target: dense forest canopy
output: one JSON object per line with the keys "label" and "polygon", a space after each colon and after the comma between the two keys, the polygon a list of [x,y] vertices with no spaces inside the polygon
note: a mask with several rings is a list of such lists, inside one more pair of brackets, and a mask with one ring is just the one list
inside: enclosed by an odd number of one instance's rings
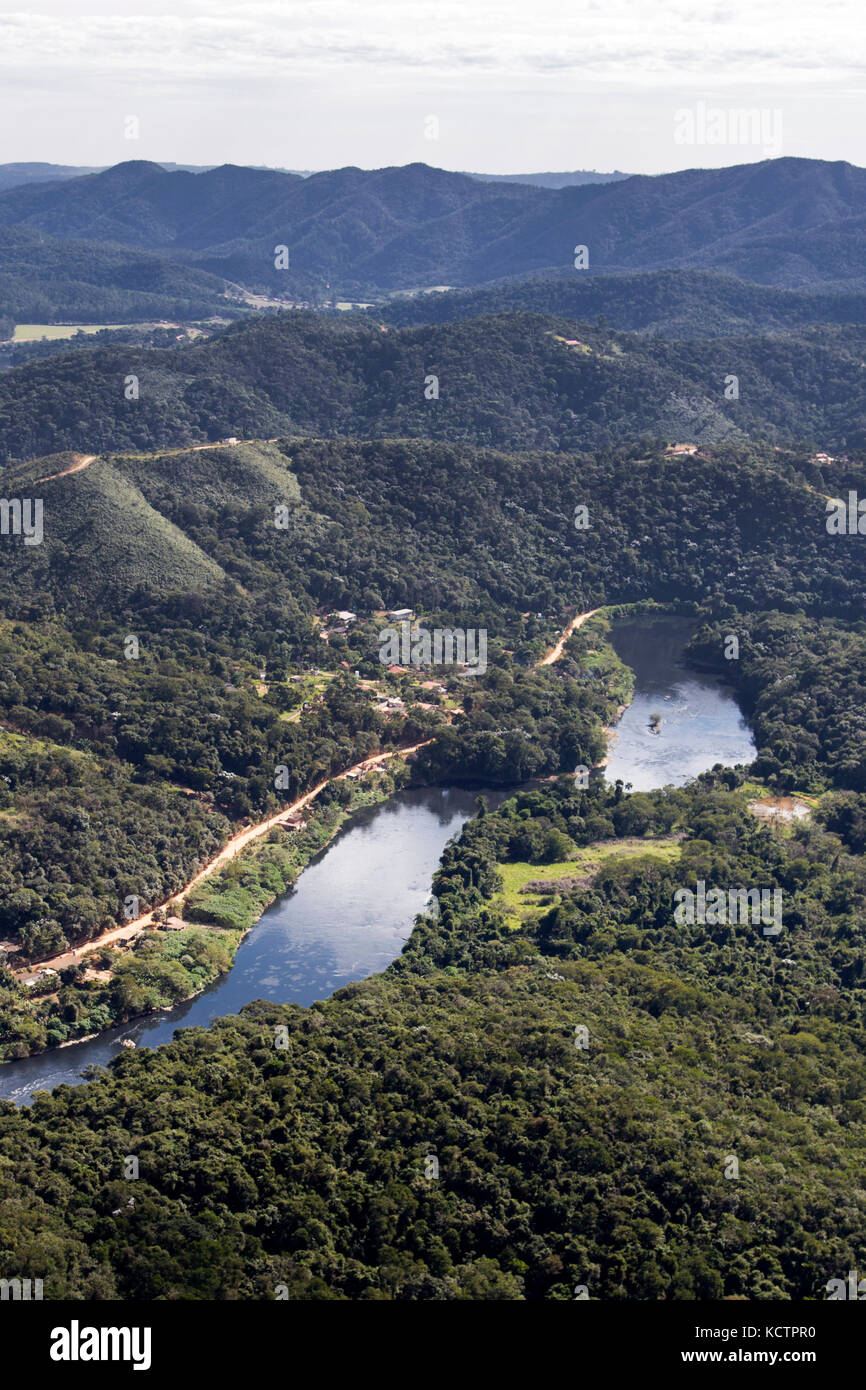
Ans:
{"label": "dense forest canopy", "polygon": [[[571,782],[520,796],[471,824],[445,858],[434,887],[440,911],[418,923],[403,956],[383,975],[345,989],[313,1009],[257,1004],[207,1030],[190,1028],[168,1047],[121,1058],[91,1087],[62,1089],[0,1119],[4,1246],[23,1273],[44,1278],[53,1298],[272,1298],[280,1286],[294,1299],[571,1299],[579,1285],[593,1298],[822,1298],[827,1281],[862,1260],[863,1207],[857,1176],[864,1140],[862,861],[817,824],[783,841],[752,818],[737,787],[707,776],[689,791],[623,797],[618,789],[577,791]],[[528,832],[558,837],[557,858],[597,839],[640,836],[646,852],[598,863],[590,887],[553,892],[516,929],[503,919],[500,866],[525,857]],[[769,944],[750,929],[682,932],[670,916],[674,886],[695,876],[782,884],[788,899],[785,942]],[[122,1164],[129,1153],[140,1159],[134,1218],[118,1217],[129,1191]],[[682,862],[655,858],[654,848],[673,839]],[[731,1156],[738,1157],[740,1181],[725,1179]]]}
{"label": "dense forest canopy", "polygon": [[661,339],[533,313],[501,313],[465,320],[396,329],[361,316],[323,317],[308,311],[291,311],[236,324],[213,336],[162,349],[133,344],[104,346],[28,363],[0,376],[0,462],[24,460],[63,450],[148,452],[235,437],[294,435],[422,438],[506,449],[600,450],[644,439],[678,442],[802,445],[807,453],[860,451],[866,447],[863,389],[866,329],[858,326],[805,326],[789,334]]}

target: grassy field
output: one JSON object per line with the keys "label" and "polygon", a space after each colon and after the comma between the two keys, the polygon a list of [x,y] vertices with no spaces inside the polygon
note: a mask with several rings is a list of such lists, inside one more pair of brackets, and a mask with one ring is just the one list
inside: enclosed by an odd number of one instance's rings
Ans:
{"label": "grassy field", "polygon": [[[129,324],[98,324],[62,325],[40,324],[16,324],[12,340],[17,342],[48,339],[57,339],[70,338],[79,332],[90,334],[109,329],[114,330],[129,328]],[[138,324],[134,326],[144,330],[155,325]]]}
{"label": "grassy field", "polygon": [[[52,564],[63,564],[67,594],[87,592],[92,602],[100,589],[113,598],[142,584],[157,592],[188,591],[207,593],[224,585],[226,573],[178,527],[158,510],[158,458],[153,462],[153,475],[146,481],[157,505],[152,505],[129,475],[133,468],[99,459],[83,471],[42,483],[46,514],[51,520],[35,559],[21,546],[4,551],[8,582],[23,591],[40,588]],[[6,471],[22,487],[56,471],[57,456],[52,460],[34,460]],[[92,563],[93,548],[97,549],[101,560],[97,569]]]}
{"label": "grassy field", "polygon": [[548,910],[559,894],[526,893],[522,891],[528,883],[538,880],[551,880],[590,876],[605,862],[614,858],[651,856],[669,862],[677,860],[680,853],[680,841],[674,838],[654,839],[629,838],[613,842],[601,842],[579,850],[573,859],[549,864],[532,864],[525,862],[499,863],[498,869],[503,881],[503,890],[493,897],[493,905],[502,909],[509,927],[516,930],[526,920]]}

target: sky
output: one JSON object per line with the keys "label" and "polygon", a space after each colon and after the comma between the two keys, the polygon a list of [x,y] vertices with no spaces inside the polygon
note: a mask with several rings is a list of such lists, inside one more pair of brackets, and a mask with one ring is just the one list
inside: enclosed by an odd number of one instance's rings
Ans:
{"label": "sky", "polygon": [[354,165],[369,168],[420,161],[445,168],[495,173],[588,169],[646,173],[737,164],[785,154],[866,163],[866,27],[861,0],[726,0],[378,0],[264,0],[35,0],[26,12],[13,0],[0,0],[0,163],[37,160],[78,165],[104,165],[135,158],[195,164],[237,163],[313,170]]}

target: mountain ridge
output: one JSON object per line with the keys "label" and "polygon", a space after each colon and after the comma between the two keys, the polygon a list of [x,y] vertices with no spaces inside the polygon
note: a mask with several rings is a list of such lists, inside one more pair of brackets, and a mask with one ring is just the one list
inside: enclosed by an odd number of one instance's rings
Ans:
{"label": "mountain ridge", "polygon": [[[380,294],[438,284],[474,286],[538,273],[574,276],[574,247],[588,246],[590,271],[650,270],[679,266],[720,270],[768,285],[866,287],[866,171],[846,162],[785,158],[715,170],[690,169],[660,176],[633,175],[617,181],[550,189],[515,182],[487,181],[418,163],[367,171],[352,166],[303,176],[226,164],[196,174],[137,159],[85,177],[32,184],[0,192],[0,226],[28,227],[65,240],[105,240],[166,253],[252,289],[298,295],[314,288]],[[274,265],[278,245],[289,248],[289,268]]]}

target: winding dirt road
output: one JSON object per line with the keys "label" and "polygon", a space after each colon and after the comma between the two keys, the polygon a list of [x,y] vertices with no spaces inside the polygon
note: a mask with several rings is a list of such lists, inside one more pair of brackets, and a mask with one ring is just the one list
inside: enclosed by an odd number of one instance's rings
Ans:
{"label": "winding dirt road", "polygon": [[[95,455],[79,455],[75,456],[75,462],[68,467],[54,474],[37,479],[36,483],[43,483],[65,477],[84,470],[99,456]],[[213,442],[179,448],[156,451],[159,455],[177,454],[218,448],[235,447],[222,441]],[[135,455],[123,454],[117,454],[116,457],[135,457]],[[239,439],[238,444],[247,442]],[[270,440],[266,442],[277,442],[277,440]]]}
{"label": "winding dirt road", "polygon": [[561,658],[566,644],[572,634],[576,631],[590,618],[602,610],[597,608],[576,616],[565,628],[562,635],[553,648],[538,661],[537,666],[545,666],[553,664]]}
{"label": "winding dirt road", "polygon": [[[164,906],[170,909],[179,907],[191,890],[230,861],[247,846],[270,831],[274,827],[284,823],[295,813],[310,804],[332,780],[343,780],[354,773],[362,773],[394,757],[407,756],[434,741],[427,739],[412,746],[390,750],[371,756],[333,778],[324,780],[289,806],[262,822],[238,832],[229,840],[221,851],[175,895]],[[80,961],[82,957],[113,943],[131,941],[153,922],[154,909],[137,918],[104,933],[99,937],[67,952],[14,971],[17,976],[28,976],[41,969],[49,968],[57,970]]]}
{"label": "winding dirt road", "polygon": [[97,455],[77,455],[76,460],[72,465],[57,473],[38,479],[36,483],[42,483],[50,481],[76,473],[81,471],[90,465],[96,459]]}

